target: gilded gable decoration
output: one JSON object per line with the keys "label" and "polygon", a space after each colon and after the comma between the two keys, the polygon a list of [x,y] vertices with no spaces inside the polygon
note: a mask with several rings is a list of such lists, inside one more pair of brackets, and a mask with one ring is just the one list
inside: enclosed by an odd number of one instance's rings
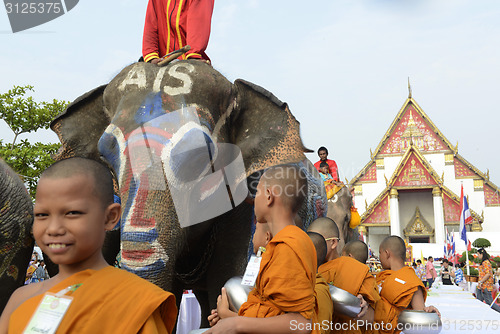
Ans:
{"label": "gilded gable decoration", "polygon": [[454,161],[455,178],[477,178],[478,176],[474,171],[459,160],[460,159],[455,158]]}
{"label": "gilded gable decoration", "polygon": [[389,206],[389,202],[388,189],[369,206],[361,218],[361,223],[366,226],[390,226]]}
{"label": "gilded gable decoration", "polygon": [[498,189],[495,189],[489,185],[484,185],[484,190],[485,206],[500,206],[500,197]]}
{"label": "gilded gable decoration", "polygon": [[409,237],[421,236],[434,237],[434,230],[421,214],[418,206],[417,206],[414,214],[405,228],[403,232],[406,239]]}
{"label": "gilded gable decoration", "polygon": [[374,153],[375,156],[396,155],[402,154],[413,144],[420,150],[427,153],[442,152],[448,152],[452,151],[452,146],[429,119],[412,98],[408,98],[401,110]]}
{"label": "gilded gable decoration", "polygon": [[454,163],[454,154],[452,153],[446,153],[445,156],[445,165],[453,165]]}

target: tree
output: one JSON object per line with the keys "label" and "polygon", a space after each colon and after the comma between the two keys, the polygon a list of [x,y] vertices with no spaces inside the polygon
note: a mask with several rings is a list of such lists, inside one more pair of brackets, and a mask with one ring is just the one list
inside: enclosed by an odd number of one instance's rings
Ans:
{"label": "tree", "polygon": [[26,185],[31,196],[34,199],[36,191],[36,186],[40,173],[55,161],[50,157],[59,149],[60,145],[55,143],[44,144],[40,142],[31,143],[26,139],[22,139],[18,140],[20,135],[35,132],[40,129],[48,129],[52,120],[67,107],[68,102],[54,99],[52,102],[35,102],[32,96],[24,97],[28,91],[34,91],[33,86],[28,85],[26,86],[15,86],[6,93],[0,94],[0,118],[5,121],[14,134],[14,138],[12,143],[5,143],[0,139],[0,157],[4,159],[7,164],[16,171],[23,180]]}
{"label": "tree", "polygon": [[481,248],[486,248],[491,246],[491,244],[488,239],[482,238],[478,238],[472,243],[474,247]]}

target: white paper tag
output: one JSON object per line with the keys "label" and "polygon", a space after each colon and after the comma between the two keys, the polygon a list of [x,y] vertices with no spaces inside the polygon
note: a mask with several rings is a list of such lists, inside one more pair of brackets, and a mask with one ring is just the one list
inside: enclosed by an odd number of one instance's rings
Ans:
{"label": "white paper tag", "polygon": [[46,293],[29,322],[23,333],[28,334],[34,333],[38,334],[42,333],[47,334],[54,334],[68,309],[72,301],[72,298],[67,296],[61,296],[59,297],[51,293]]}
{"label": "white paper tag", "polygon": [[398,278],[395,278],[395,281],[401,283],[401,284],[405,284],[406,282],[405,281]]}
{"label": "white paper tag", "polygon": [[254,255],[252,255],[249,262],[248,262],[244,275],[242,279],[242,285],[251,286],[255,286],[255,284],[257,277],[259,273],[262,257],[258,257]]}

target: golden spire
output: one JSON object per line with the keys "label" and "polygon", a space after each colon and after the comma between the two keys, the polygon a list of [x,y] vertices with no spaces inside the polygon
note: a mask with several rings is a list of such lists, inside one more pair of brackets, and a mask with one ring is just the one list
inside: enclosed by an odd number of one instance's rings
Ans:
{"label": "golden spire", "polygon": [[410,82],[409,77],[408,78],[408,89],[409,93],[408,98],[412,98],[412,94]]}

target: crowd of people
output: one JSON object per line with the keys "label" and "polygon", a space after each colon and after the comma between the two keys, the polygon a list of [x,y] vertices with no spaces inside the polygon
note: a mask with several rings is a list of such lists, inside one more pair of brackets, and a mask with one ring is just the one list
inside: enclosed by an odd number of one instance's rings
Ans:
{"label": "crowd of people", "polygon": [[[493,270],[490,260],[490,256],[484,248],[477,249],[480,264],[478,267],[478,279],[474,294],[476,298],[491,306],[495,311],[500,312],[500,306],[493,302],[493,292],[496,288],[497,294],[500,283],[500,268]],[[441,262],[441,266],[439,274],[440,280],[443,285],[456,285],[466,289],[467,287],[464,270],[465,263],[458,263],[454,264],[447,259],[443,258]],[[431,288],[438,275],[434,266],[434,261],[431,255],[424,266],[421,260],[418,260],[412,264],[416,274],[428,289]]]}
{"label": "crowd of people", "polygon": [[33,252],[29,265],[26,272],[25,284],[36,283],[43,281],[50,278],[43,259],[39,259],[38,256],[39,256],[37,252]]}

